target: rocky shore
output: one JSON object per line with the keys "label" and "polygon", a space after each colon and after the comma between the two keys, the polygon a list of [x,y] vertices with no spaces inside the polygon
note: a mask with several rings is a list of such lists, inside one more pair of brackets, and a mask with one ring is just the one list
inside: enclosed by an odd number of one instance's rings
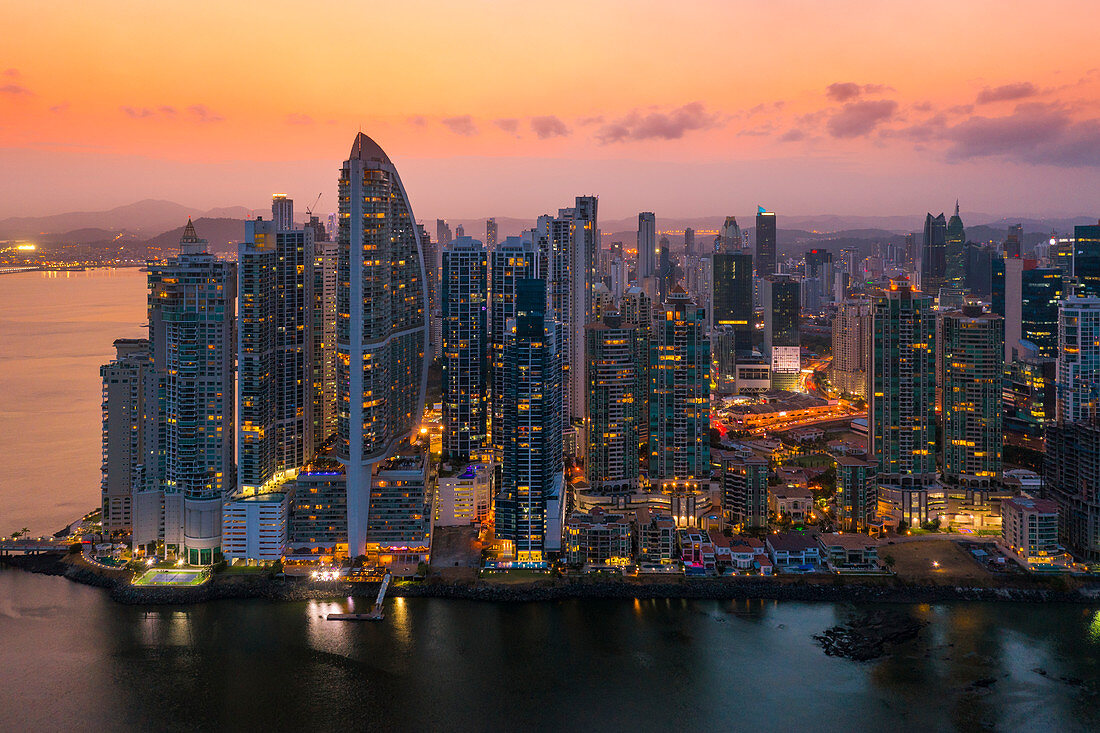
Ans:
{"label": "rocky shore", "polygon": [[[436,579],[391,584],[390,596],[440,598],[495,602],[539,602],[573,599],[650,599],[765,600],[876,603],[930,603],[960,601],[994,601],[1096,603],[1100,600],[1100,585],[1060,589],[1053,587],[969,587],[961,585],[910,585],[893,578],[816,578],[803,576],[787,578],[681,578],[665,581],[635,580],[627,578],[551,578],[524,583],[509,583],[490,580],[447,582]],[[322,600],[352,597],[374,598],[378,586],[374,583],[338,583],[322,587],[303,579],[275,578],[259,575],[219,575],[203,585],[192,587],[142,587],[129,585],[129,573],[122,571],[99,571],[58,555],[4,558],[1,562],[31,572],[63,576],[73,581],[107,589],[112,599],[122,604],[141,605],[188,604],[224,599],[262,599],[272,601]]]}

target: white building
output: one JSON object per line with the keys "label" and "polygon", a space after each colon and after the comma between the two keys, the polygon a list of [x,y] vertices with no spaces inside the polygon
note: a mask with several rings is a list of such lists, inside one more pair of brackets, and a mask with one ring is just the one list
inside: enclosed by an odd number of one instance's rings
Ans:
{"label": "white building", "polygon": [[1059,421],[1090,423],[1100,417],[1100,298],[1079,298],[1073,297],[1059,302],[1059,334],[1057,386],[1057,416]]}
{"label": "white building", "polygon": [[288,519],[291,496],[290,492],[279,491],[244,497],[225,503],[222,515],[222,554],[229,561],[240,560],[265,563],[279,560],[284,554],[288,537]]}
{"label": "white building", "polygon": [[1062,561],[1066,555],[1058,542],[1059,507],[1056,502],[1049,500],[1018,497],[1002,501],[1002,546],[1028,568],[1034,565],[1050,565]]}
{"label": "white building", "polygon": [[470,463],[452,468],[445,466],[440,472],[438,479],[435,508],[435,525],[440,526],[461,526],[477,524],[487,519],[489,514],[493,485],[494,472],[490,464]]}

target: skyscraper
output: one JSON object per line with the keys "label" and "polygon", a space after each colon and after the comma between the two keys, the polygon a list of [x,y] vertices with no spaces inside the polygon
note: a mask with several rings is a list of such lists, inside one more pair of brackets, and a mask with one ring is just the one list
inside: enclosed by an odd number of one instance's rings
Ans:
{"label": "skyscraper", "polygon": [[800,354],[800,283],[790,275],[777,274],[763,279],[762,298],[764,305],[764,356],[770,360],[772,373],[772,385],[774,389],[797,390],[801,371]]}
{"label": "skyscraper", "polygon": [[686,227],[684,233],[684,249],[686,254],[695,254],[695,233],[694,229],[690,227]]}
{"label": "skyscraper", "polygon": [[1100,298],[1084,298],[1070,297],[1060,302],[1058,323],[1057,408],[1057,420],[1061,422],[1100,424]]}
{"label": "skyscraper", "polygon": [[469,237],[453,239],[443,250],[442,286],[443,350],[443,458],[466,461],[479,459],[488,447],[488,394],[487,265],[486,249],[482,243]]}
{"label": "skyscraper", "polygon": [[872,316],[871,302],[864,299],[852,299],[843,301],[837,305],[837,314],[833,321],[832,334],[832,344],[833,356],[829,371],[829,377],[834,387],[842,393],[856,395],[867,399],[867,379],[870,371],[871,355]]}
{"label": "skyscraper", "polygon": [[943,212],[935,218],[927,212],[925,222],[921,260],[920,279],[921,290],[934,298],[938,296],[939,289],[945,285],[947,273],[947,223]]}
{"label": "skyscraper", "polygon": [[130,534],[133,528],[132,511],[132,494],[141,488],[143,466],[146,460],[145,439],[146,411],[155,409],[155,405],[146,405],[152,365],[148,339],[117,339],[114,343],[117,357],[100,368],[102,383],[102,438],[101,521],[104,534],[110,537]]}
{"label": "skyscraper", "polygon": [[776,273],[777,255],[777,240],[776,217],[774,212],[770,212],[759,206],[756,218],[756,258],[757,276],[762,278]]}
{"label": "skyscraper", "polygon": [[934,349],[935,323],[932,297],[911,289],[907,278],[891,279],[890,287],[875,296],[873,306],[872,370],[869,418],[870,451],[876,460],[879,473],[899,476],[902,483],[918,483],[936,470],[935,449],[935,353]]}
{"label": "skyscraper", "polygon": [[718,247],[719,251],[727,251],[736,252],[746,247],[743,235],[735,216],[727,216],[724,221],[719,233],[718,242]]}
{"label": "skyscraper", "polygon": [[649,450],[650,420],[650,355],[653,333],[653,303],[647,294],[639,287],[633,285],[624,294],[619,305],[622,324],[634,326],[635,350],[638,360],[636,367],[637,384],[635,394],[637,400],[639,452],[648,456]]}
{"label": "skyscraper", "polygon": [[314,339],[314,228],[280,229],[278,222],[293,222],[293,202],[284,195],[273,200],[271,222],[259,218],[245,223],[245,239],[238,247],[238,291],[240,295],[240,319],[238,331],[239,387],[238,470],[237,489],[247,495],[260,491],[280,472],[300,467],[310,459],[315,448],[313,411],[316,402],[313,389]]}
{"label": "skyscraper", "polygon": [[1003,253],[1004,257],[1011,258],[1018,258],[1022,256],[1023,236],[1023,229],[1022,224],[1016,224],[1009,227],[1004,244]]}
{"label": "skyscraper", "polygon": [[340,215],[337,305],[338,401],[340,407],[337,457],[346,466],[349,552],[353,557],[364,552],[368,517],[372,465],[393,455],[398,445],[417,427],[423,411],[428,365],[428,338],[426,278],[417,230],[408,199],[394,164],[377,144],[363,133],[358,133],[339,179]]}
{"label": "skyscraper", "polygon": [[1075,231],[1073,262],[1073,274],[1078,286],[1078,294],[1084,297],[1100,298],[1100,222],[1096,225],[1076,226]]}
{"label": "skyscraper", "polygon": [[982,312],[981,305],[967,305],[960,311],[943,314],[941,348],[943,368],[942,410],[943,420],[943,472],[948,480],[975,488],[986,488],[1000,479],[1002,470],[1003,426],[1002,390],[1004,322],[1002,316]]}
{"label": "skyscraper", "polygon": [[489,310],[492,435],[491,444],[496,460],[500,460],[503,453],[504,437],[504,349],[508,322],[516,317],[516,285],[522,280],[535,278],[538,272],[538,260],[539,252],[534,233],[529,232],[521,236],[507,237],[490,255],[491,264]]}
{"label": "skyscraper", "polygon": [[637,252],[637,281],[640,286],[644,279],[653,277],[657,275],[659,253],[655,227],[655,215],[651,212],[643,212],[638,215]]}
{"label": "skyscraper", "polygon": [[546,300],[545,283],[537,279],[524,279],[516,285],[516,313],[507,330],[504,354],[505,385],[504,398],[504,443],[501,488],[496,505],[496,536],[509,544],[518,562],[543,563],[548,550],[560,547],[564,489],[562,441],[561,362],[557,349],[556,323],[546,318],[545,307]]}
{"label": "skyscraper", "polygon": [[213,257],[189,220],[180,242],[180,254],[164,263],[149,263],[149,338],[158,387],[157,429],[163,464],[154,467],[152,477],[162,495],[142,497],[141,528],[135,527],[134,544],[145,545],[162,538],[166,554],[174,554],[194,565],[207,565],[220,560],[222,502],[235,488],[236,478],[234,459],[234,390],[236,278],[236,265]]}
{"label": "skyscraper", "polygon": [[[1058,356],[1058,317],[1059,303],[1067,293],[1062,270],[1055,268],[1034,268],[1023,270],[1020,274],[1020,338],[1041,357],[1054,358]],[[1006,264],[1006,269],[1015,264],[1009,260]],[[1010,267],[1009,272],[1015,273],[1020,271]]]}
{"label": "skyscraper", "polygon": [[966,239],[964,226],[959,213],[959,205],[957,200],[955,212],[947,224],[945,238],[945,284],[957,290],[963,289],[965,276],[965,247]]}
{"label": "skyscraper", "polygon": [[323,238],[319,238],[319,233],[315,230],[312,274],[313,286],[313,327],[312,377],[314,398],[313,419],[314,451],[337,433],[336,354],[336,333],[337,243],[324,234]]}
{"label": "skyscraper", "polygon": [[486,221],[486,239],[485,246],[491,251],[495,248],[498,242],[498,228],[495,218],[490,217]]}
{"label": "skyscraper", "polygon": [[677,286],[671,292],[661,315],[653,320],[654,333],[650,354],[650,444],[649,477],[651,484],[665,488],[705,480],[709,475],[709,457],[710,401],[709,376],[711,364],[706,328],[706,313],[691,302],[683,290]]}
{"label": "skyscraper", "polygon": [[712,256],[712,323],[717,326],[731,326],[735,334],[735,350],[740,351],[752,350],[753,345],[754,330],[753,323],[753,295],[752,254],[744,250],[715,252]]}
{"label": "skyscraper", "polygon": [[602,321],[589,324],[586,328],[586,346],[585,365],[587,384],[587,406],[586,433],[588,443],[585,462],[586,477],[592,492],[599,494],[622,494],[637,491],[639,470],[637,421],[639,400],[636,393],[639,383],[637,369],[640,357],[635,325],[623,322],[618,313],[605,315]]}

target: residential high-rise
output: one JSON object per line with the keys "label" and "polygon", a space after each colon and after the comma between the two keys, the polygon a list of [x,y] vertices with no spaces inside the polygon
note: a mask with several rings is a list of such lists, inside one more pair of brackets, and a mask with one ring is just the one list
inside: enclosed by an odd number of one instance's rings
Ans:
{"label": "residential high-rise", "polygon": [[650,353],[650,393],[649,478],[652,485],[665,487],[706,480],[710,473],[709,462],[710,397],[709,378],[711,363],[706,328],[706,313],[691,301],[678,285],[672,291],[660,315],[653,320],[654,331]]}
{"label": "residential high-rise", "polygon": [[685,254],[695,254],[695,233],[694,229],[690,227],[686,227],[684,233],[684,246]]}
{"label": "residential high-rise", "polygon": [[935,351],[934,347],[935,321],[932,297],[912,289],[907,278],[891,279],[890,287],[875,296],[873,304],[873,326],[869,421],[870,453],[877,463],[878,473],[898,476],[902,484],[919,483],[936,471],[935,440]]}
{"label": "residential high-rise", "polygon": [[1100,223],[1093,225],[1075,226],[1075,232],[1073,262],[1073,275],[1078,285],[1078,294],[1084,297],[1100,298]]}
{"label": "residential high-rise", "polygon": [[955,212],[947,223],[945,238],[945,284],[957,290],[963,289],[965,276],[965,247],[966,241],[964,225],[959,214],[959,205],[957,200]]}
{"label": "residential high-rise", "polygon": [[523,279],[516,284],[516,316],[509,321],[504,352],[504,442],[501,487],[496,504],[496,536],[507,543],[518,562],[543,563],[548,550],[560,548],[564,485],[562,444],[561,361],[558,351],[557,323],[547,318],[545,282],[537,279]]}
{"label": "residential high-rise", "polygon": [[1094,424],[1100,424],[1100,298],[1083,298],[1071,297],[1060,302],[1058,327],[1057,420],[1061,423],[1068,422]]}
{"label": "residential high-rise", "polygon": [[754,455],[749,457],[731,456],[722,460],[723,493],[723,509],[727,522],[739,526],[743,531],[766,529],[768,524],[768,462],[763,458]]}
{"label": "residential high-rise", "polygon": [[498,227],[495,218],[490,217],[486,221],[486,239],[485,244],[489,251],[492,251],[497,246],[498,240]]}
{"label": "residential high-rise", "polygon": [[633,326],[636,345],[635,352],[639,361],[636,366],[637,385],[635,392],[637,400],[639,453],[648,456],[649,452],[650,418],[650,355],[653,333],[653,303],[647,294],[639,287],[633,285],[624,294],[619,305],[622,324]]}
{"label": "residential high-rise", "polygon": [[656,277],[658,266],[658,242],[656,238],[655,219],[655,214],[651,212],[643,212],[638,215],[637,250],[637,281],[640,286],[644,279]]}
{"label": "residential high-rise", "polygon": [[426,277],[415,220],[396,167],[380,147],[362,132],[356,136],[348,160],[343,163],[339,181],[340,215],[337,304],[337,327],[339,435],[336,445],[338,459],[346,467],[349,553],[354,556],[364,553],[369,513],[371,466],[395,454],[396,447],[417,428],[424,408],[428,362],[428,337]]}
{"label": "residential high-rise", "polygon": [[584,368],[584,325],[598,320],[595,286],[599,281],[599,253],[600,241],[598,225],[598,198],[594,196],[577,196],[572,213],[574,224],[570,272],[571,295],[570,320],[563,323],[563,329],[568,328],[571,332],[569,341],[570,353],[568,360],[569,419],[575,424],[582,424],[586,416],[584,399],[586,391]]}
{"label": "residential high-rise", "polygon": [[487,259],[486,248],[480,241],[467,237],[453,239],[443,250],[442,289],[443,347],[442,351],[443,411],[443,458],[465,461],[481,459],[488,447],[488,394]]}
{"label": "residential high-rise", "polygon": [[322,444],[337,433],[336,356],[336,332],[337,244],[325,234],[322,240],[318,238],[319,234],[315,229],[312,274],[313,284],[312,335],[313,341],[312,364],[312,378],[314,399],[313,416],[314,451],[319,450]]}
{"label": "residential high-rise", "polygon": [[837,511],[840,528],[845,531],[868,532],[875,521],[877,512],[877,485],[875,481],[875,465],[848,455],[839,455],[834,460],[837,490],[836,497]]}
{"label": "residential high-rise", "polygon": [[146,460],[145,435],[146,412],[156,407],[146,404],[149,391],[152,364],[148,339],[118,339],[113,342],[117,357],[100,368],[102,383],[102,438],[101,521],[104,534],[110,537],[131,534],[133,529],[132,508],[132,494],[142,488],[143,466]]}
{"label": "residential high-rise", "polygon": [[1048,426],[1046,433],[1043,473],[1045,494],[1059,505],[1059,535],[1065,547],[1077,557],[1088,562],[1100,562],[1100,423],[1060,422]]}
{"label": "residential high-rise", "polygon": [[430,462],[425,446],[415,444],[403,446],[398,453],[372,465],[370,487],[370,510],[365,538],[365,553],[370,560],[382,566],[391,565],[414,566],[430,560],[432,525],[432,493],[429,489]]}
{"label": "residential high-rise", "polygon": [[942,340],[940,344],[943,367],[942,407],[943,425],[943,473],[949,481],[975,488],[986,488],[1000,479],[1002,468],[1003,434],[1003,411],[1002,398],[1004,321],[1001,316],[982,311],[981,305],[965,305],[962,310],[944,314],[942,318]]}
{"label": "residential high-rise", "polygon": [[776,274],[762,280],[762,298],[764,306],[764,356],[769,359],[771,364],[773,388],[792,391],[797,389],[801,372],[800,351],[800,282],[790,275]]}
{"label": "residential high-rise", "polygon": [[770,212],[759,206],[756,218],[756,257],[757,277],[763,278],[776,273],[777,255],[777,240],[776,217],[774,212]]}
{"label": "residential high-rise", "polygon": [[587,387],[587,402],[585,467],[586,477],[592,493],[608,495],[634,493],[638,487],[639,466],[637,425],[639,400],[636,393],[639,384],[637,366],[640,360],[635,325],[623,323],[619,313],[610,313],[599,322],[589,324],[586,328],[585,364]]}
{"label": "residential high-rise", "polygon": [[245,239],[238,247],[238,290],[241,302],[237,344],[239,379],[238,417],[238,490],[246,496],[261,491],[281,472],[299,468],[311,458],[317,444],[314,438],[314,307],[314,228],[280,229],[277,221],[293,222],[293,202],[284,196],[275,198],[272,208],[274,219],[266,222],[261,218],[245,222]]}
{"label": "residential high-rise", "polygon": [[711,323],[715,326],[730,326],[734,331],[736,351],[751,351],[754,345],[752,254],[746,250],[718,251],[712,255],[712,295],[711,300],[712,314]]}
{"label": "residential high-rise", "polygon": [[293,200],[287,197],[287,194],[273,194],[272,211],[272,220],[276,229],[285,230],[291,230],[295,229],[294,223]]}
{"label": "residential high-rise", "polygon": [[539,249],[532,233],[521,236],[508,237],[489,255],[491,264],[489,305],[491,400],[492,429],[491,444],[495,459],[499,461],[503,453],[504,435],[503,431],[504,385],[504,350],[508,321],[515,318],[516,288],[519,281],[535,278],[538,272]]}
{"label": "residential high-rise", "polygon": [[865,299],[853,299],[843,301],[837,305],[837,314],[833,321],[832,332],[832,344],[833,356],[829,370],[829,377],[834,387],[842,393],[867,398],[867,380],[870,369],[871,356],[872,310],[870,301]]}
{"label": "residential high-rise", "polygon": [[921,258],[920,277],[920,285],[923,292],[937,298],[940,288],[946,284],[947,268],[947,222],[943,213],[935,217],[927,212],[925,223]]}
{"label": "residential high-rise", "polygon": [[148,290],[149,339],[158,386],[156,420],[162,464],[147,468],[158,490],[142,498],[140,526],[135,526],[134,543],[141,546],[163,539],[165,555],[175,555],[194,565],[209,565],[221,559],[222,501],[235,490],[234,435],[234,370],[236,346],[236,266],[210,254],[189,220],[180,241],[180,254],[165,263],[149,263]]}

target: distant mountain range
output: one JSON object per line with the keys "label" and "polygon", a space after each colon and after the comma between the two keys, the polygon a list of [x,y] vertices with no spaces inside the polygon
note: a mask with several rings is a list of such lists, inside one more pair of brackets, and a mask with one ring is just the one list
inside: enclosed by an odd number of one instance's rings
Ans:
{"label": "distant mountain range", "polygon": [[[251,209],[241,206],[220,207],[203,211],[169,201],[148,199],[104,211],[71,212],[38,217],[11,217],[0,221],[0,240],[33,239],[44,244],[148,244],[152,249],[174,247],[189,216],[193,219],[200,236],[208,239],[214,252],[231,252],[244,233],[243,221],[269,212],[265,209]],[[780,251],[793,254],[814,246],[843,247],[865,243],[894,241],[902,234],[922,231],[924,215],[884,216],[853,216],[837,215],[791,216],[778,213]],[[1036,238],[1055,232],[1070,233],[1075,225],[1096,223],[1098,218],[1087,216],[1063,218],[1005,217],[964,211],[962,215],[971,241],[995,241],[1002,239],[1010,224],[1022,224],[1025,232]],[[686,226],[701,232],[718,230],[726,216],[686,217],[658,217],[657,230],[668,232],[674,248],[682,242],[681,233]],[[631,247],[635,243],[637,217],[600,220],[604,241],[622,241]],[[537,214],[530,218],[496,217],[500,238],[516,234],[533,226]],[[485,238],[485,218],[447,220],[453,232],[460,224],[468,235],[481,239]],[[737,217],[744,231],[754,231],[755,214]],[[436,234],[435,219],[422,221],[434,240]]]}

